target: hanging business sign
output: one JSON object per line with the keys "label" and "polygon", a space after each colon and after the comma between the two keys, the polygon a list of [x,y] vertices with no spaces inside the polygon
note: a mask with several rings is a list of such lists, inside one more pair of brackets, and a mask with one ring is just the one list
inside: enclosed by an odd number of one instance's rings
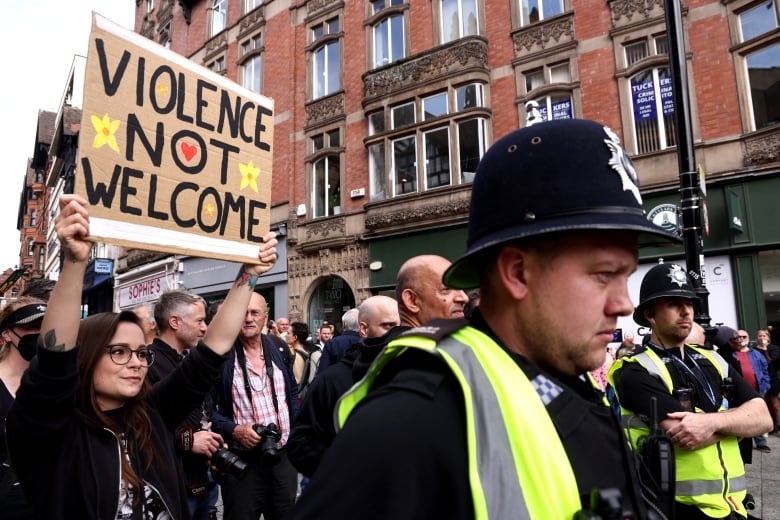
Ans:
{"label": "hanging business sign", "polygon": [[273,130],[273,101],[248,90],[135,33],[120,27],[94,13],[88,51],[75,192],[88,199],[90,215],[90,234],[99,241],[150,250],[256,263],[258,247],[269,228]]}

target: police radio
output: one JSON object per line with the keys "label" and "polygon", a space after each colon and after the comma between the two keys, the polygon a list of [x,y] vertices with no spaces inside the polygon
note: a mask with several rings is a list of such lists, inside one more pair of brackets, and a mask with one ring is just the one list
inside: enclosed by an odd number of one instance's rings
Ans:
{"label": "police radio", "polygon": [[658,494],[658,505],[669,520],[674,520],[675,484],[675,477],[676,473],[673,441],[664,434],[659,425],[657,407],[657,399],[652,397],[650,414],[651,430],[642,447],[641,456]]}

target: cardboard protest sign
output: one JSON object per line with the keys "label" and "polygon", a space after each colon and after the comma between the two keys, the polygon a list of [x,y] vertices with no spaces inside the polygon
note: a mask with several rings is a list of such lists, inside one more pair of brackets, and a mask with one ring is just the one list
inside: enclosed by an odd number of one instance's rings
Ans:
{"label": "cardboard protest sign", "polygon": [[75,192],[89,200],[90,233],[95,240],[136,248],[244,262],[256,262],[258,247],[269,228],[273,130],[273,101],[250,91],[137,34],[120,27],[94,13],[88,51]]}

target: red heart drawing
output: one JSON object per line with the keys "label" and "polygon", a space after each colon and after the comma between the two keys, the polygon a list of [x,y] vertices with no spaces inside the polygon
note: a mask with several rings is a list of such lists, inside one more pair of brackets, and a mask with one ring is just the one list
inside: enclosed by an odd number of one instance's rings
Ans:
{"label": "red heart drawing", "polygon": [[180,146],[182,152],[185,158],[189,162],[198,152],[198,148],[195,146],[185,142],[183,142]]}

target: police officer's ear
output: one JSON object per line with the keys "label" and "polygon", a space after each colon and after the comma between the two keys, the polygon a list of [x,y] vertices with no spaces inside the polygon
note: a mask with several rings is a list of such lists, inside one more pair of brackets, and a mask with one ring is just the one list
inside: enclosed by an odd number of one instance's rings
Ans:
{"label": "police officer's ear", "polygon": [[647,321],[650,322],[651,326],[654,325],[654,317],[655,311],[653,307],[649,307],[651,308],[644,309],[643,313]]}
{"label": "police officer's ear", "polygon": [[523,299],[527,293],[528,289],[526,281],[526,257],[529,251],[516,246],[506,246],[499,251],[496,257],[495,266],[496,272],[501,284],[513,299]]}

